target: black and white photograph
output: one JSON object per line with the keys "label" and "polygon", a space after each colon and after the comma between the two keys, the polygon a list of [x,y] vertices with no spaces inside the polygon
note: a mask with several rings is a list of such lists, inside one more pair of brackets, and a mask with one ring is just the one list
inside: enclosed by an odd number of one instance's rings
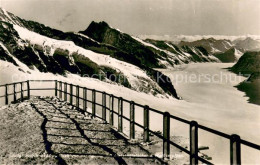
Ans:
{"label": "black and white photograph", "polygon": [[32,164],[47,165],[53,164],[64,165],[128,164],[133,165],[145,164],[194,165],[201,164],[232,165],[260,165],[260,0],[0,0],[0,165]]}

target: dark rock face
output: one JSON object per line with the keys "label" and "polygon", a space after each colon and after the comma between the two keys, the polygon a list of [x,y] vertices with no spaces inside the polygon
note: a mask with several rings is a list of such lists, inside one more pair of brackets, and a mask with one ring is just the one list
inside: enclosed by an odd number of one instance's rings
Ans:
{"label": "dark rock face", "polygon": [[254,72],[256,73],[252,73],[250,77],[249,77],[247,81],[241,83],[237,86],[236,86],[238,90],[245,92],[246,94],[249,98],[248,102],[255,104],[260,105],[260,72]]}
{"label": "dark rock face", "polygon": [[159,65],[158,57],[159,58],[161,57],[160,56],[152,51],[151,49],[143,45],[139,42],[134,39],[130,36],[128,34],[122,33],[114,29],[109,27],[109,25],[105,22],[95,23],[97,22],[92,22],[89,26],[85,31],[81,31],[80,33],[84,34],[92,38],[101,43],[111,45],[123,52],[127,52],[128,56],[132,56],[131,60],[132,59],[135,59],[140,61],[142,65],[144,65],[150,67],[163,67]]}
{"label": "dark rock face", "polygon": [[[191,47],[185,46],[180,47],[187,53],[191,54],[192,55],[191,60],[191,61],[200,62],[209,62],[209,59],[205,58],[202,56],[201,55],[198,51],[197,53],[196,50],[192,50]],[[204,51],[206,51],[205,48]],[[207,53],[206,55],[208,55]]]}
{"label": "dark rock face", "polygon": [[[97,41],[102,43],[105,39],[105,35],[107,31],[108,30],[112,30],[106,22],[102,22],[98,23],[92,21],[88,28],[84,31],[79,32],[83,34],[84,34],[96,40]],[[110,39],[112,40],[112,35]],[[115,33],[116,33],[115,29],[114,32]],[[118,31],[117,36],[119,33]],[[114,40],[116,39],[114,38],[113,38]],[[105,41],[104,43],[106,43]],[[112,43],[111,45],[113,45]]]}
{"label": "dark rock face", "polygon": [[260,72],[260,52],[247,52],[243,54],[238,61],[231,69],[231,71],[232,71],[238,74],[238,73],[245,74],[251,74],[255,72]]}
{"label": "dark rock face", "polygon": [[147,69],[147,74],[155,81],[156,81],[163,90],[170,95],[174,96],[174,97],[179,99],[179,96],[178,96],[176,91],[169,77],[168,77],[159,71],[148,68]]}
{"label": "dark rock face", "polygon": [[236,73],[245,74],[250,75],[250,76],[246,81],[242,82],[237,86],[238,90],[245,92],[246,94],[249,98],[249,102],[260,105],[260,52],[246,52],[239,60],[230,70]]}
{"label": "dark rock face", "polygon": [[111,81],[121,84],[126,87],[131,88],[131,84],[130,84],[125,76],[120,72],[116,71],[116,70],[105,66],[101,66],[102,70],[104,71],[104,75],[102,75]]}
{"label": "dark rock face", "polygon": [[13,28],[13,25],[5,22],[0,22],[0,30],[1,34],[0,37],[0,41],[3,43],[10,53],[16,57],[22,62],[28,66],[31,67],[34,65],[40,70],[42,71],[46,71],[46,69],[41,61],[38,56],[29,45],[26,47],[22,47],[16,42],[26,42],[24,41],[18,41],[19,37],[17,33]]}
{"label": "dark rock face", "polygon": [[14,65],[18,66],[18,65],[12,57],[8,55],[8,54],[1,46],[0,48],[0,52],[1,56],[0,54],[0,60],[7,61],[14,64]]}
{"label": "dark rock face", "polygon": [[213,55],[218,58],[221,62],[225,63],[236,62],[237,58],[236,60],[235,52],[235,48],[232,48],[223,53],[218,53]]}

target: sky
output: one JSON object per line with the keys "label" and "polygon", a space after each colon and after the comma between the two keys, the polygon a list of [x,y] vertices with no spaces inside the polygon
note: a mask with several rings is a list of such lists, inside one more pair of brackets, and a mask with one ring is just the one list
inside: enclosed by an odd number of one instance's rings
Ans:
{"label": "sky", "polygon": [[64,31],[76,31],[85,30],[92,21],[105,21],[111,26],[132,35],[220,35],[260,35],[260,0],[0,0],[0,6],[12,13],[22,18],[36,21]]}

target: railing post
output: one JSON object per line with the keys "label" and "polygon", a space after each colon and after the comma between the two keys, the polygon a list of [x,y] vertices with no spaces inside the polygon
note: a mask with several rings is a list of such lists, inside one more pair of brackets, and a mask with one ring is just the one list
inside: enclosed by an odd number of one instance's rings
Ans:
{"label": "railing post", "polygon": [[55,95],[57,98],[57,80],[55,80]]}
{"label": "railing post", "polygon": [[111,93],[110,97],[109,104],[110,115],[109,113],[109,121],[110,125],[112,125],[113,127],[114,123],[114,112],[113,114],[114,110],[114,97]]}
{"label": "railing post", "polygon": [[169,112],[164,112],[163,117],[163,157],[165,158],[169,158],[170,156],[170,142],[169,144],[170,140],[170,116]]}
{"label": "railing post", "polygon": [[70,84],[70,104],[73,104],[73,84]]}
{"label": "railing post", "polygon": [[13,87],[13,99],[15,103],[16,100],[16,84],[14,82]]}
{"label": "railing post", "polygon": [[21,87],[21,101],[23,101],[23,82],[20,83]]}
{"label": "railing post", "polygon": [[121,132],[123,131],[123,122],[122,118],[123,112],[123,101],[121,96],[118,101],[118,131]]}
{"label": "railing post", "polygon": [[62,82],[60,80],[59,85],[59,98],[62,99]]}
{"label": "railing post", "polygon": [[231,134],[230,145],[230,164],[233,165],[240,165],[241,163],[241,150],[240,137],[238,135],[234,134],[232,136]]}
{"label": "railing post", "polygon": [[79,108],[79,86],[77,84],[76,89],[76,107],[79,111],[80,106]]}
{"label": "railing post", "polygon": [[30,98],[30,82],[31,81],[27,80],[27,96],[29,100]]}
{"label": "railing post", "polygon": [[104,91],[102,94],[102,118],[105,122],[106,120],[106,94]]}
{"label": "railing post", "polygon": [[130,139],[135,139],[135,103],[132,101],[130,104]]}
{"label": "railing post", "polygon": [[195,121],[191,121],[190,126],[190,164],[193,165],[197,165],[198,163],[198,123]]}
{"label": "railing post", "polygon": [[65,81],[64,86],[64,100],[67,101],[67,83]]}
{"label": "railing post", "polygon": [[7,106],[8,102],[8,85],[6,83],[5,88],[5,103]]}
{"label": "railing post", "polygon": [[87,110],[87,88],[84,87],[83,90],[83,111],[86,112]]}
{"label": "railing post", "polygon": [[149,106],[146,105],[144,108],[144,120],[143,118],[144,124],[144,136],[143,140],[144,142],[148,142],[149,140]]}
{"label": "railing post", "polygon": [[96,92],[94,88],[92,91],[92,116],[95,117],[96,113]]}

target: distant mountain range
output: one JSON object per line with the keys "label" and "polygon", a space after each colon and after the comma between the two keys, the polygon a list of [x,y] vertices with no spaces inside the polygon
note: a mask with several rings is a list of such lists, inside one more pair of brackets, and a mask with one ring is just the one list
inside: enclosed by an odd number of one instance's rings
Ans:
{"label": "distant mountain range", "polygon": [[238,41],[241,40],[245,40],[246,38],[250,38],[257,41],[260,41],[260,35],[240,35],[236,36],[226,35],[138,35],[138,39],[139,38],[143,40],[148,39],[161,40],[174,42],[176,44],[180,43],[182,41],[188,42],[192,42],[204,39],[208,39],[213,38],[217,40],[228,40],[232,42],[236,40]]}
{"label": "distant mountain range", "polygon": [[[174,44],[179,47],[187,46],[192,47],[202,47],[207,50],[208,54],[210,54],[216,57],[222,62],[236,62],[242,54],[246,52],[247,51],[260,51],[260,36],[206,36],[160,36],[151,36],[147,35],[149,36],[141,36],[141,38],[148,40],[154,40],[153,38],[162,39],[160,40],[166,39],[163,41]],[[222,57],[224,56],[230,56],[228,57]],[[224,54],[223,56],[219,54]]]}

